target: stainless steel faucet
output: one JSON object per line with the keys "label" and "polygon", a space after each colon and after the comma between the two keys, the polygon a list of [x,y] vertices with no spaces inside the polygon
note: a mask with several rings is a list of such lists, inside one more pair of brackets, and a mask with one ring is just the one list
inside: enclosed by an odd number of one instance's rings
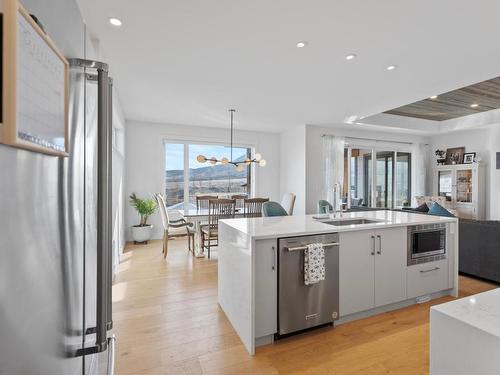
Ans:
{"label": "stainless steel faucet", "polygon": [[[335,218],[337,217],[338,205],[338,199],[337,195],[338,191],[341,195],[341,190],[342,188],[340,183],[335,183],[333,189],[334,189],[333,206],[333,217]],[[338,217],[342,217],[342,209],[340,209],[340,216]]]}

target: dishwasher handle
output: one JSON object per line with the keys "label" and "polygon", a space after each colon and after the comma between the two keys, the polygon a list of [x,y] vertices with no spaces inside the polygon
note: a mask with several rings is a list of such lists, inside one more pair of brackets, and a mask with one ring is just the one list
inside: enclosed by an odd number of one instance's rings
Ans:
{"label": "dishwasher handle", "polygon": [[[297,247],[291,247],[285,248],[286,250],[291,251],[299,251],[306,250],[307,248],[307,246],[299,246]],[[334,242],[330,243],[323,243],[322,246],[325,247],[329,247],[338,246],[341,244],[338,242]]]}

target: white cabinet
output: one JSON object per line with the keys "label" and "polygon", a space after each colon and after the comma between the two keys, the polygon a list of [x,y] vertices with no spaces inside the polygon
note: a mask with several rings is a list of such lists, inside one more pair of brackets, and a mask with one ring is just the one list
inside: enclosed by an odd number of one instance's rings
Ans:
{"label": "white cabinet", "polygon": [[340,233],[339,278],[340,315],[342,316],[401,301],[406,299],[406,272],[407,252],[406,227],[402,228],[390,228],[375,231],[371,230]]}
{"label": "white cabinet", "polygon": [[410,266],[407,271],[407,290],[408,298],[412,298],[421,296],[448,289],[449,287],[449,270],[448,259],[443,259],[443,260]]}
{"label": "white cabinet", "polygon": [[407,228],[389,228],[375,232],[376,238],[375,273],[375,306],[381,306],[400,301],[406,299],[406,276],[407,254]]}
{"label": "white cabinet", "polygon": [[456,210],[458,217],[472,219],[484,219],[485,213],[485,191],[484,174],[482,165],[476,163],[474,164],[466,164],[437,166],[434,171],[433,195],[446,197],[448,208]]}
{"label": "white cabinet", "polygon": [[270,239],[268,240],[259,240],[255,241],[255,265],[254,269],[255,301],[259,301],[255,305],[255,337],[257,338],[273,334],[277,332],[277,239]]}
{"label": "white cabinet", "polygon": [[355,312],[363,311],[374,307],[374,257],[375,235],[373,231],[355,231],[353,232],[343,232],[339,234],[340,245],[339,250],[339,311],[341,317]]}

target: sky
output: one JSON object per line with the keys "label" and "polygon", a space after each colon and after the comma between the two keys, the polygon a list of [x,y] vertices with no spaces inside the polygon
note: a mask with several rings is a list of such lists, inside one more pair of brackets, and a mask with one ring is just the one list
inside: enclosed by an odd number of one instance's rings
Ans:
{"label": "sky", "polygon": [[[190,163],[189,168],[196,168],[205,167],[211,164],[206,163],[198,163],[196,158],[200,153],[208,158],[215,157],[220,160],[223,157],[230,159],[230,148],[225,146],[217,145],[197,145],[191,144],[189,147],[189,157]],[[184,157],[183,144],[179,144],[165,143],[166,170],[180,170],[184,169],[183,161]],[[233,147],[233,159],[236,159],[241,156],[246,155],[246,148],[239,148]]]}

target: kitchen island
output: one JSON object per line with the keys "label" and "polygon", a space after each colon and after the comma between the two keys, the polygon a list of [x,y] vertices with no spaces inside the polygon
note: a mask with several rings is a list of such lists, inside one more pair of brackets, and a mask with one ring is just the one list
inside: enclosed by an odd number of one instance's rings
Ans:
{"label": "kitchen island", "polygon": [[[344,213],[342,218],[324,218],[317,220],[312,215],[220,220],[219,225],[218,268],[218,301],[249,353],[254,355],[256,346],[271,344],[279,331],[278,312],[279,295],[278,272],[296,273],[300,279],[300,269],[280,269],[279,259],[280,239],[302,236],[306,239],[313,235],[337,235],[339,242],[334,244],[338,251],[338,270],[335,281],[338,293],[338,311],[332,311],[332,319],[339,324],[446,295],[457,296],[458,276],[458,220],[454,218],[382,210]],[[408,250],[410,246],[409,235],[411,228],[425,228],[434,226],[443,228],[446,252],[444,256],[430,257],[425,262],[411,263]],[[330,256],[325,248],[325,256]],[[298,300],[297,304],[307,302]]]}

